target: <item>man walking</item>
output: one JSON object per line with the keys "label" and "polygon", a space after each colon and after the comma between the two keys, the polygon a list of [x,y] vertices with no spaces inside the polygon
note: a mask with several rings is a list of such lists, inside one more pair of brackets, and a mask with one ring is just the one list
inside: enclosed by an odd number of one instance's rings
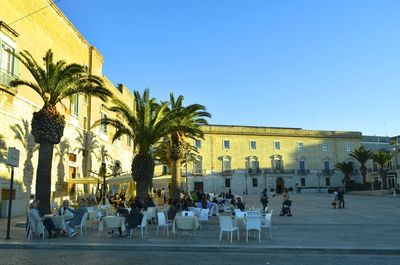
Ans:
{"label": "man walking", "polygon": [[339,208],[345,208],[344,193],[343,191],[339,189],[338,191],[338,195],[336,196],[338,196]]}
{"label": "man walking", "polygon": [[268,202],[268,198],[267,193],[268,189],[267,188],[263,188],[265,189],[261,192],[260,198],[260,202],[261,202],[263,206],[262,210],[265,211],[266,206],[267,208]]}

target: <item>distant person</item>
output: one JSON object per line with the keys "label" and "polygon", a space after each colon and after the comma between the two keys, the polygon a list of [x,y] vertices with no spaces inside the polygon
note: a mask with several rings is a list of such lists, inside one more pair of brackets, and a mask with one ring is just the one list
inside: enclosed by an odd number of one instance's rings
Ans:
{"label": "distant person", "polygon": [[240,197],[237,198],[236,207],[242,211],[244,211],[245,207],[244,201],[243,203]]}
{"label": "distant person", "polygon": [[335,188],[333,193],[332,204],[333,208],[335,208],[335,210],[338,203],[338,190],[339,189]]}
{"label": "distant person", "polygon": [[268,198],[267,193],[268,189],[266,187],[261,193],[260,198],[260,202],[261,202],[263,206],[262,210],[264,211],[268,204]]}
{"label": "distant person", "polygon": [[344,193],[344,191],[340,190],[338,190],[338,194],[337,194],[339,206],[338,204],[339,209],[340,208],[345,208]]}

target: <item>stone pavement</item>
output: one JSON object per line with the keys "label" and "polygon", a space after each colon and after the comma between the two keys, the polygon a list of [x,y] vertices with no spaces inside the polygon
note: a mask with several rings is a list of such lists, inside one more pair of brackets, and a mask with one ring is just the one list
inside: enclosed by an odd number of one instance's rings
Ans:
{"label": "stone pavement", "polygon": [[[344,253],[400,255],[400,227],[399,223],[400,217],[400,198],[388,195],[380,196],[345,194],[346,209],[333,209],[330,204],[332,195],[325,193],[307,193],[305,194],[290,194],[293,201],[292,209],[293,217],[279,216],[282,203],[282,196],[270,197],[269,208],[274,210],[272,221],[273,225],[272,240],[262,232],[262,240],[260,244],[256,238],[250,238],[248,244],[245,240],[245,235],[242,231],[239,242],[234,240],[232,244],[224,236],[222,244],[218,242],[219,228],[216,218],[208,224],[204,224],[201,230],[196,232],[196,236],[183,236],[180,232],[175,235],[170,234],[169,239],[161,230],[157,238],[155,234],[156,225],[149,225],[148,237],[142,240],[140,236],[140,231],[136,231],[133,238],[108,237],[104,234],[98,237],[96,226],[88,227],[88,233],[82,237],[78,236],[74,238],[62,237],[51,239],[41,240],[36,238],[29,241],[25,239],[24,228],[14,226],[17,222],[23,220],[27,217],[12,218],[11,240],[6,240],[6,218],[0,219],[0,249],[18,248],[23,249],[31,248],[50,249],[64,249],[125,250],[152,251],[156,249],[163,251],[211,251],[259,253],[265,251],[277,253],[282,252],[305,253]],[[258,195],[243,196],[247,206],[261,207]]]}

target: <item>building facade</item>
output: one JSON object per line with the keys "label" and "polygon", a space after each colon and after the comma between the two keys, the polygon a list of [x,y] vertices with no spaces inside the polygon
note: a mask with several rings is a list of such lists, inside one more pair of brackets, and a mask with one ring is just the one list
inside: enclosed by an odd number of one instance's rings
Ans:
{"label": "building facade", "polygon": [[[262,127],[215,125],[203,126],[205,135],[203,140],[197,140],[193,143],[199,150],[197,161],[183,166],[183,176],[187,173],[190,189],[217,193],[230,191],[235,194],[252,193],[257,193],[267,187],[270,191],[280,193],[285,188],[293,189],[300,188],[304,191],[324,191],[331,187],[344,186],[343,175],[335,169],[336,162],[351,161],[348,154],[360,146],[362,137],[360,132],[325,131],[305,130],[298,128],[284,128]],[[359,182],[360,177],[356,175],[351,178]]]}
{"label": "building facade", "polygon": [[[33,113],[41,108],[43,103],[40,97],[28,87],[10,88],[9,81],[17,77],[33,81],[32,77],[25,67],[16,60],[10,52],[29,51],[38,62],[43,58],[47,50],[52,49],[55,61],[64,60],[68,63],[77,63],[87,66],[90,73],[99,76],[103,76],[106,87],[110,89],[116,97],[133,107],[134,98],[131,92],[123,85],[114,86],[102,73],[103,58],[99,51],[86,40],[56,6],[52,0],[14,0],[1,2],[0,9],[0,117],[2,124],[0,131],[1,141],[5,147],[15,147],[20,150],[20,166],[15,170],[16,192],[16,200],[27,202],[30,195],[35,193],[35,178],[38,155],[37,146],[30,133],[30,124]],[[122,171],[129,171],[132,157],[132,146],[131,139],[124,137],[111,144],[111,138],[114,132],[112,128],[104,126],[90,129],[94,122],[105,117],[116,117],[106,109],[107,104],[99,99],[88,96],[78,95],[63,102],[66,107],[58,106],[58,111],[66,117],[66,124],[61,144],[55,145],[52,176],[52,193],[53,199],[59,200],[81,191],[88,186],[71,184],[68,180],[89,177],[92,171],[97,172],[101,162],[97,158],[100,153],[100,146],[104,145],[109,155],[107,163],[110,167],[117,164],[122,166]],[[3,155],[0,162],[0,177],[1,201],[8,200],[10,170],[5,164]]]}

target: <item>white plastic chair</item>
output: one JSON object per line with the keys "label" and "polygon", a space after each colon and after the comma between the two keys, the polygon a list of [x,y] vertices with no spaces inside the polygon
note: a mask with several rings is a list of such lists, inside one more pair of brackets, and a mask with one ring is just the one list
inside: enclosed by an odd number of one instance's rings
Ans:
{"label": "white plastic chair", "polygon": [[153,220],[156,219],[156,207],[148,207],[147,210],[147,220],[149,220],[151,224],[153,224]]}
{"label": "white plastic chair", "polygon": [[[143,217],[140,225],[137,226],[137,228],[140,228],[141,232],[142,239],[144,239],[144,238],[147,234],[147,224],[148,216],[148,212],[144,212],[143,215]],[[130,236],[131,238],[132,231],[130,231]]]}
{"label": "white plastic chair", "polygon": [[266,236],[268,236],[268,232],[269,230],[270,239],[272,239],[272,210],[271,213],[267,213],[263,219],[261,223],[261,228],[265,228],[266,230]]}
{"label": "white plastic chair", "polygon": [[237,218],[244,218],[246,215],[246,213],[241,211],[240,209],[234,209],[236,219]]}
{"label": "white plastic chair", "polygon": [[246,242],[248,242],[248,239],[249,231],[253,230],[257,230],[259,234],[259,242],[261,242],[261,216],[247,216],[246,223]]}
{"label": "white plastic chair", "polygon": [[[209,209],[201,209],[200,212],[198,219],[199,222],[202,226],[203,222],[208,222],[209,214]],[[200,227],[201,229],[201,226]]]}
{"label": "white plastic chair", "polygon": [[228,232],[228,241],[229,239],[229,231],[230,233],[230,240],[232,244],[233,232],[236,231],[237,231],[238,242],[239,240],[239,229],[238,227],[233,225],[233,222],[230,216],[219,216],[220,229],[220,233],[219,242],[221,242],[222,238],[222,233],[225,232],[223,231]]}
{"label": "white plastic chair", "polygon": [[158,212],[157,214],[157,218],[158,220],[157,225],[156,236],[158,236],[158,232],[160,227],[165,227],[166,233],[168,238],[169,236],[169,223],[167,223],[166,218],[165,212]]}
{"label": "white plastic chair", "polygon": [[81,223],[80,224],[75,226],[76,227],[80,228],[80,234],[82,238],[83,235],[83,230],[84,228],[86,233],[87,232],[86,227],[86,222],[88,217],[88,213],[86,212],[85,212],[81,220]]}
{"label": "white plastic chair", "polygon": [[191,211],[182,211],[182,216],[195,216],[195,213]]}
{"label": "white plastic chair", "polygon": [[33,235],[33,234],[37,234],[42,235],[42,240],[46,239],[45,238],[45,228],[43,224],[42,226],[40,222],[38,225],[38,228],[43,231],[36,231],[36,224],[33,219],[28,214],[28,219],[27,234],[27,238],[28,240],[32,239]]}

